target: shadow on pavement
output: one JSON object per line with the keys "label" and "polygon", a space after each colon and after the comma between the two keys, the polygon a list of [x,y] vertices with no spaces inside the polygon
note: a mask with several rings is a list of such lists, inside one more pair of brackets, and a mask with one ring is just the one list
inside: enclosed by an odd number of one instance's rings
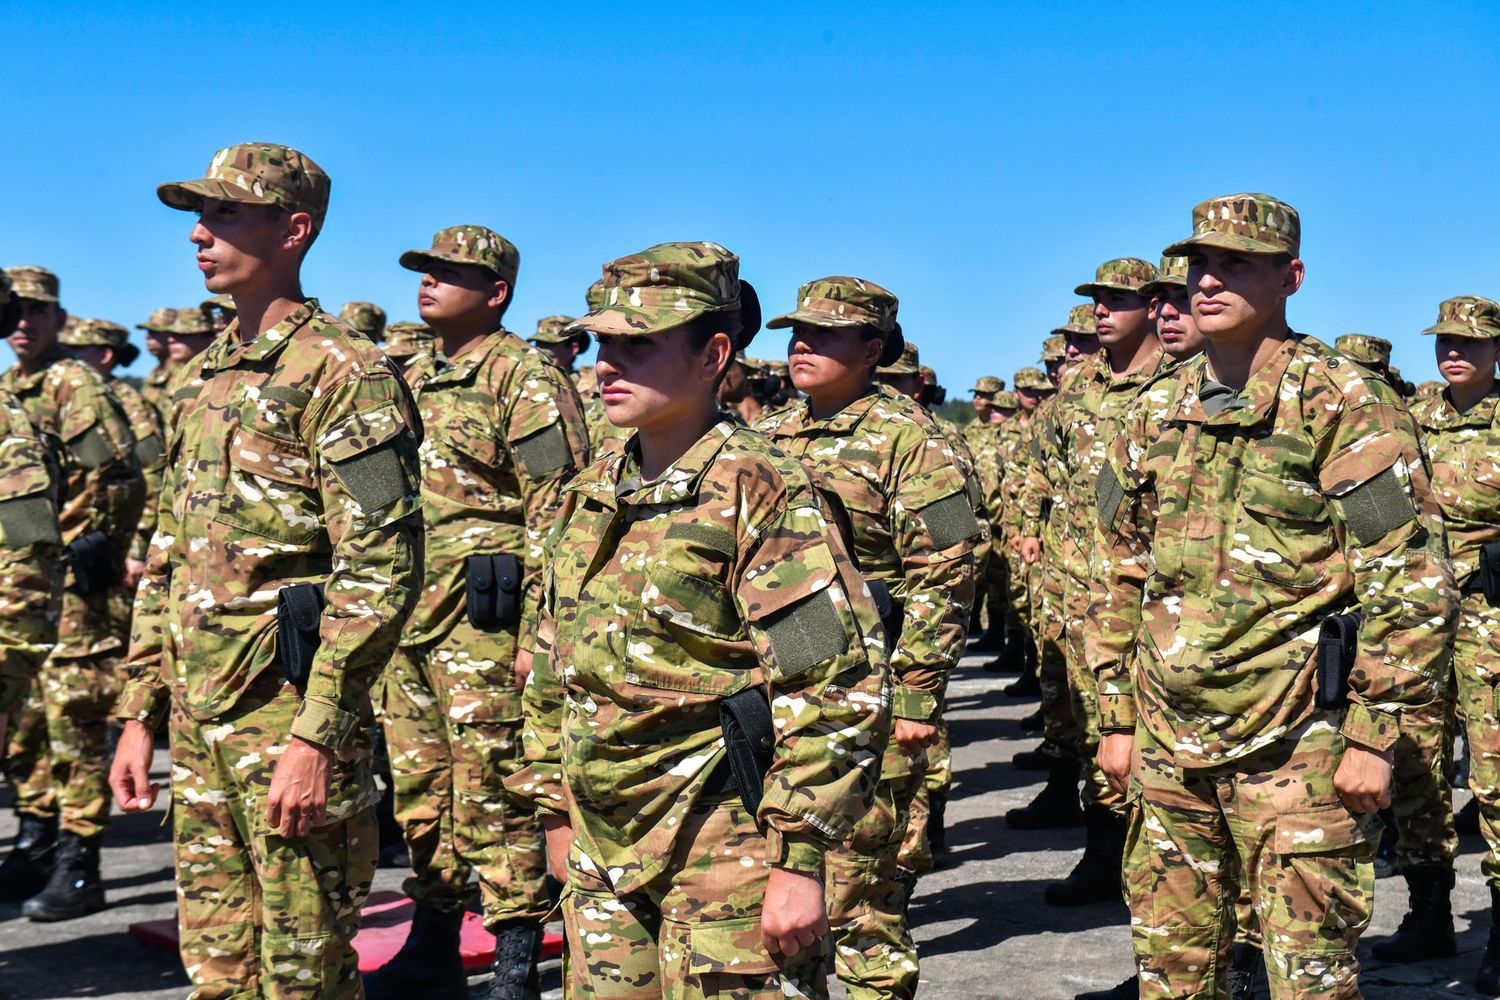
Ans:
{"label": "shadow on pavement", "polygon": [[127,992],[180,988],[185,991],[189,984],[175,953],[155,951],[129,939],[123,932],[79,937],[60,932],[57,939],[44,944],[0,949],[0,978],[9,1000],[38,1000],[42,998],[99,996]]}
{"label": "shadow on pavement", "polygon": [[1115,926],[1128,936],[1128,915],[1123,902],[1064,908],[1048,906],[1043,900],[1043,892],[1049,880],[1023,880],[968,883],[924,893],[919,883],[918,893],[911,905],[912,926],[951,921],[960,915],[971,914],[975,918],[964,927],[935,937],[924,937],[920,948],[922,957],[981,951],[1015,936],[1033,935],[1042,930],[1060,933]]}

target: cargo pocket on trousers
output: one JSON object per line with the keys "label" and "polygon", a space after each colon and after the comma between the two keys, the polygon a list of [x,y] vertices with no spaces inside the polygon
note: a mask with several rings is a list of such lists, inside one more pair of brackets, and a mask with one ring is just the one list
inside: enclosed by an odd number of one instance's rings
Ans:
{"label": "cargo pocket on trousers", "polygon": [[1374,888],[1373,853],[1375,817],[1358,817],[1339,803],[1278,815],[1271,848],[1281,861],[1274,880],[1263,878],[1262,913],[1269,906],[1266,937],[1285,941],[1284,953],[1316,953],[1348,951],[1371,917]]}
{"label": "cargo pocket on trousers", "polygon": [[686,924],[663,920],[662,937],[674,950],[681,949],[684,974],[702,979],[705,985],[718,985],[728,989],[704,990],[708,993],[735,994],[733,977],[743,977],[762,981],[779,973],[779,967],[769,954],[761,938],[760,914],[751,916]]}

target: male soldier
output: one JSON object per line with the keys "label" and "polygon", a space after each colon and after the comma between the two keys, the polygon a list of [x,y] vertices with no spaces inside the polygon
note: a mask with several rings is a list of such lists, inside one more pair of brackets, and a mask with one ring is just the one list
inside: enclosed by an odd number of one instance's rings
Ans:
{"label": "male soldier", "polygon": [[1005,689],[1012,696],[1033,696],[1041,693],[1037,669],[1037,649],[1031,629],[1031,591],[1028,568],[1021,554],[1010,542],[1013,530],[1020,523],[1013,510],[1019,506],[1024,477],[1021,472],[1023,457],[1028,447],[1037,409],[1043,400],[1055,392],[1055,387],[1041,368],[1027,367],[1016,371],[1012,381],[1017,408],[1015,414],[1001,427],[999,458],[1004,473],[1000,479],[1000,496],[992,505],[1000,513],[994,550],[1006,560],[1006,603],[1007,637],[1005,659],[1009,666],[1022,672],[1020,679]]}
{"label": "male soldier", "polygon": [[[998,451],[998,423],[992,420],[997,394],[1003,391],[1004,383],[993,375],[983,375],[977,378],[971,391],[975,420],[964,426],[964,439],[975,460],[976,468],[985,497],[993,497],[998,490],[1001,472]],[[988,608],[988,626],[970,646],[971,651],[1000,653],[1004,649],[1005,635],[1004,604],[992,599],[990,582],[998,574],[1003,574],[1003,569],[990,565],[1000,556],[993,546],[988,558],[976,565],[975,619],[981,607]],[[970,629],[977,631],[978,620],[971,620]],[[996,538],[995,526],[991,524],[991,535]]]}
{"label": "male soldier", "polygon": [[733,412],[744,426],[753,427],[767,412],[766,400],[767,396],[762,386],[766,378],[764,362],[749,358],[740,351],[725,373],[719,388],[720,406]]}
{"label": "male soldier", "polygon": [[[1206,352],[1146,388],[1115,438],[1098,482],[1097,584],[1086,643],[1100,682],[1101,766],[1115,789],[1134,798],[1125,875],[1142,997],[1220,995],[1226,988],[1237,888],[1242,875],[1254,897],[1273,997],[1359,996],[1354,947],[1372,912],[1369,814],[1390,801],[1391,749],[1402,710],[1430,703],[1453,636],[1457,605],[1441,520],[1419,452],[1414,423],[1387,385],[1286,324],[1286,299],[1301,287],[1300,222],[1293,208],[1263,194],[1212,198],[1193,209],[1193,236],[1162,252],[1188,256],[1187,288]],[[1320,631],[1339,625],[1355,640],[1318,669]]]}
{"label": "male soldier", "polygon": [[284,146],[249,142],[218,151],[203,179],[160,185],[156,194],[167,206],[198,213],[190,234],[208,290],[232,296],[237,318],[192,367],[201,386],[181,404],[175,454],[167,470],[158,525],[137,599],[129,662],[130,678],[116,711],[125,724],[110,777],[117,803],[129,812],[150,808],[158,790],[148,779],[153,732],[170,709],[179,947],[197,996],[358,997],[357,956],[351,944],[373,874],[377,840],[370,806],[374,796],[364,730],[370,681],[389,660],[418,586],[422,554],[415,413],[403,382],[373,344],[321,309],[301,288],[301,264],[325,219],[330,179],[308,156]]}
{"label": "male soldier", "polygon": [[137,329],[144,331],[147,350],[157,362],[154,368],[144,377],[140,393],[161,415],[167,407],[170,395],[167,388],[174,370],[171,364],[166,329],[175,314],[175,310],[168,308],[159,308],[152,311],[146,322],[136,324]]}
{"label": "male soldier", "polygon": [[363,334],[376,344],[382,343],[387,323],[387,316],[384,310],[376,304],[363,301],[352,301],[347,303],[340,309],[339,316],[349,327]]}
{"label": "male soldier", "polygon": [[553,362],[571,376],[575,376],[576,359],[590,347],[591,337],[587,331],[580,330],[565,332],[565,328],[574,321],[574,317],[562,315],[551,315],[538,320],[535,333],[526,340],[549,356]]}
{"label": "male soldier", "polygon": [[423,587],[390,668],[383,678],[381,713],[391,753],[396,803],[415,874],[405,889],[417,903],[409,938],[395,958],[366,982],[371,999],[422,996],[467,996],[459,939],[471,870],[479,875],[486,927],[497,937],[491,1000],[535,997],[543,920],[550,909],[541,831],[533,812],[505,792],[501,782],[520,766],[521,686],[529,672],[540,594],[543,544],[559,512],[564,485],[589,459],[582,407],[564,369],[501,325],[515,286],[520,254],[509,241],[487,228],[461,224],[435,233],[430,250],[407,251],[400,265],[423,275],[418,292],[419,312],[440,338],[443,358],[416,391],[425,434],[421,450],[426,557]]}
{"label": "male soldier", "polygon": [[[1099,265],[1094,281],[1079,285],[1074,292],[1093,298],[1096,336],[1102,349],[1080,364],[1061,389],[1048,428],[1042,436],[1043,467],[1064,478],[1051,484],[1069,497],[1060,540],[1064,591],[1064,648],[1069,682],[1084,723],[1080,760],[1084,769],[1083,818],[1087,836],[1085,854],[1068,878],[1047,888],[1046,899],[1054,905],[1072,905],[1118,899],[1127,810],[1124,797],[1108,783],[1094,762],[1099,736],[1097,685],[1084,657],[1082,625],[1088,606],[1092,571],[1090,557],[1094,518],[1092,486],[1126,410],[1143,384],[1170,364],[1156,337],[1144,286],[1158,276],[1155,266],[1137,258],[1117,258]],[[1039,553],[1040,539],[1030,537],[1023,542],[1023,555],[1033,561]]]}
{"label": "male soldier", "polygon": [[103,908],[104,898],[98,872],[100,846],[109,815],[107,783],[108,719],[118,688],[115,672],[123,641],[110,612],[111,590],[123,584],[124,562],[141,514],[145,489],[126,417],[100,377],[57,342],[67,316],[58,301],[58,278],[41,267],[21,267],[8,270],[21,315],[9,340],[19,363],[0,377],[0,386],[15,394],[41,432],[62,444],[64,487],[59,518],[70,567],[58,628],[58,639],[28,698],[11,722],[11,752],[4,768],[15,789],[17,810],[48,844],[57,831],[55,865],[13,868],[0,883],[0,898],[28,899],[22,913],[37,921],[72,919]]}
{"label": "male soldier", "polygon": [[403,374],[409,384],[414,386],[418,380],[415,376],[430,372],[435,365],[437,353],[436,334],[426,324],[404,321],[389,324],[382,350]]}
{"label": "male soldier", "polygon": [[237,314],[234,297],[227,294],[216,294],[207,298],[201,303],[199,308],[209,319],[213,334],[222,333],[231,323]]}
{"label": "male soldier", "polygon": [[1185,256],[1163,256],[1159,264],[1157,277],[1141,289],[1150,300],[1150,309],[1158,339],[1164,352],[1175,362],[1182,362],[1197,356],[1203,351],[1204,338],[1193,317],[1190,305],[1191,297],[1186,285],[1187,263]]}
{"label": "male soldier", "polygon": [[[189,367],[188,362],[203,353],[217,334],[214,322],[202,307],[189,307],[180,309],[165,308],[154,310],[147,322],[136,326],[146,331],[148,348],[159,358],[159,364],[144,380],[141,395],[156,409],[165,433],[164,440],[169,438],[174,394],[180,386],[179,375]],[[156,343],[162,344],[164,355],[156,355]]]}

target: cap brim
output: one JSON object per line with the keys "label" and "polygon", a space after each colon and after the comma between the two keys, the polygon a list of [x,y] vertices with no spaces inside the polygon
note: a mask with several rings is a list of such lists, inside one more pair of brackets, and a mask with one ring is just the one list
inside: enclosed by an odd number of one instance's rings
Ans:
{"label": "cap brim", "polygon": [[787,328],[798,322],[816,326],[845,328],[850,327],[870,325],[867,321],[834,317],[824,312],[800,309],[787,314],[775,317],[763,324],[768,329],[778,329]]}
{"label": "cap brim", "polygon": [[55,304],[61,302],[57,296],[48,294],[24,293],[11,289],[10,298],[21,300]]}
{"label": "cap brim", "polygon": [[877,373],[881,375],[915,375],[920,374],[920,370],[914,367],[898,365],[878,367]]}
{"label": "cap brim", "polygon": [[1236,234],[1210,231],[1193,236],[1167,247],[1161,252],[1161,256],[1184,256],[1192,247],[1204,247],[1256,254],[1289,254],[1295,257],[1297,253],[1276,245]]}
{"label": "cap brim", "polygon": [[564,327],[562,333],[567,334],[585,333],[597,335],[648,337],[682,326],[696,319],[701,313],[681,314],[681,318],[669,323],[646,323],[642,317],[628,315],[618,309],[607,308],[587,314]]}
{"label": "cap brim", "polygon": [[1467,324],[1449,321],[1437,323],[1430,327],[1421,331],[1423,335],[1446,335],[1463,337],[1469,339],[1483,340],[1500,338],[1500,329],[1487,335],[1483,330]]}
{"label": "cap brim", "polygon": [[1103,291],[1117,291],[1143,295],[1142,286],[1129,286],[1124,284],[1109,282],[1089,282],[1076,287],[1075,294],[1085,297],[1092,297]]}
{"label": "cap brim", "polygon": [[185,211],[200,211],[204,197],[218,200],[250,204],[270,205],[276,203],[273,199],[265,196],[257,197],[242,188],[222,181],[209,179],[199,179],[187,181],[167,183],[158,186],[157,193],[160,200],[169,207]]}
{"label": "cap brim", "polygon": [[483,269],[494,275],[499,279],[500,275],[488,266],[457,254],[427,250],[408,250],[399,257],[400,267],[419,273],[425,272],[434,262],[440,262]]}
{"label": "cap brim", "polygon": [[1186,289],[1186,279],[1166,279],[1153,281],[1141,286],[1140,291],[1143,297],[1153,297],[1158,294],[1161,289],[1170,286]]}

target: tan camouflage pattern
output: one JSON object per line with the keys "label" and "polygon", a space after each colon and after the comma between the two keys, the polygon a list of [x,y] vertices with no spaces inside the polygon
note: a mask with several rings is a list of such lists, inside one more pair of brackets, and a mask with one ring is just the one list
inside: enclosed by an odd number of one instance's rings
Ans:
{"label": "tan camouflage pattern", "polygon": [[537,323],[535,333],[527,339],[534,344],[557,344],[565,342],[578,334],[564,334],[564,328],[575,321],[575,317],[563,315],[551,315],[540,319]]}
{"label": "tan camouflage pattern", "polygon": [[165,333],[174,321],[176,317],[177,310],[169,307],[159,307],[152,311],[145,322],[136,324],[136,328],[152,333]]}
{"label": "tan camouflage pattern", "polygon": [[352,301],[347,303],[340,309],[339,317],[352,328],[378,343],[382,339],[387,323],[387,316],[384,310],[376,304],[363,301]]}
{"label": "tan camouflage pattern", "polygon": [[1192,211],[1193,235],[1162,250],[1164,256],[1183,256],[1193,247],[1198,246],[1250,253],[1287,254],[1295,258],[1300,254],[1300,217],[1293,207],[1266,194],[1248,193],[1214,197],[1198,204]]}
{"label": "tan camouflage pattern", "polygon": [[1334,349],[1339,353],[1363,365],[1372,366],[1388,367],[1391,359],[1392,345],[1390,341],[1382,338],[1364,334],[1353,333],[1341,335],[1335,340]]}
{"label": "tan camouflage pattern", "polygon": [[1422,331],[1423,334],[1433,335],[1444,334],[1480,339],[1492,339],[1500,337],[1500,303],[1480,296],[1460,296],[1444,300],[1439,307],[1439,316],[1435,324]]}
{"label": "tan camouflage pattern", "polygon": [[[145,501],[126,557],[144,562],[154,533],[167,456],[165,436],[160,414],[145,397],[143,393],[120,378],[110,377],[108,384],[126,417],[135,440],[134,455],[143,476]],[[116,599],[116,613],[122,635],[128,635],[131,600],[133,596],[121,594]]]}
{"label": "tan camouflage pattern", "polygon": [[1041,369],[1033,367],[1018,369],[1014,374],[1012,382],[1016,390],[1027,390],[1038,393],[1055,391],[1056,387]]}
{"label": "tan camouflage pattern", "polygon": [[1065,324],[1052,330],[1052,335],[1097,336],[1093,304],[1087,303],[1071,307]]}
{"label": "tan camouflage pattern", "polygon": [[885,334],[897,329],[896,317],[899,303],[895,295],[883,287],[863,279],[845,276],[831,276],[806,283],[798,289],[797,306],[792,312],[772,318],[765,323],[767,329],[787,328],[796,322],[832,327],[870,325]]}
{"label": "tan camouflage pattern", "polygon": [[995,376],[985,375],[979,377],[970,391],[974,393],[994,394],[1004,390],[1004,382]]}
{"label": "tan camouflage pattern", "polygon": [[57,275],[42,266],[24,265],[5,269],[10,283],[10,295],[16,298],[44,302],[59,302],[60,283]]}
{"label": "tan camouflage pattern", "polygon": [[1044,366],[1049,363],[1063,362],[1066,358],[1066,340],[1061,334],[1052,334],[1044,339],[1040,360]]}
{"label": "tan camouflage pattern", "polygon": [[1167,255],[1160,258],[1156,277],[1141,287],[1141,293],[1148,297],[1158,295],[1168,286],[1186,287],[1187,279],[1187,257],[1182,255]]}
{"label": "tan camouflage pattern", "polygon": [[910,341],[905,341],[898,359],[891,364],[882,366],[877,369],[877,375],[905,375],[920,374],[921,368],[918,347]]}
{"label": "tan camouflage pattern", "polygon": [[610,335],[647,336],[683,325],[700,316],[739,309],[740,298],[739,257],[717,244],[706,242],[662,243],[606,264],[599,293],[603,301],[584,316],[564,328],[567,333],[587,332]]}
{"label": "tan camouflage pattern", "polygon": [[57,511],[62,482],[61,466],[63,458],[32,423],[23,405],[9,393],[0,391],[0,714],[20,705],[55,641],[60,608],[63,568]]}
{"label": "tan camouflage pattern", "polygon": [[314,229],[321,230],[325,219],[331,184],[329,177],[310,157],[290,147],[266,143],[243,143],[217,150],[202,179],[162,184],[157,187],[158,198],[169,207],[186,211],[199,212],[204,197],[233,202],[279,206],[289,213],[304,212],[311,216]]}
{"label": "tan camouflage pattern", "polygon": [[139,393],[156,412],[159,424],[165,429],[167,419],[172,409],[170,385],[181,366],[161,362],[143,378]]}
{"label": "tan camouflage pattern", "polygon": [[1131,292],[1144,295],[1146,286],[1158,278],[1157,268],[1149,262],[1138,258],[1127,257],[1108,260],[1097,267],[1094,281],[1081,284],[1075,288],[1075,295],[1094,296],[1104,291],[1110,290]]}
{"label": "tan camouflage pattern", "polygon": [[517,248],[504,237],[490,229],[473,225],[457,225],[440,230],[432,237],[432,247],[428,250],[409,250],[402,254],[399,262],[403,268],[419,272],[425,271],[435,261],[483,267],[514,288],[519,267],[520,256]]}

